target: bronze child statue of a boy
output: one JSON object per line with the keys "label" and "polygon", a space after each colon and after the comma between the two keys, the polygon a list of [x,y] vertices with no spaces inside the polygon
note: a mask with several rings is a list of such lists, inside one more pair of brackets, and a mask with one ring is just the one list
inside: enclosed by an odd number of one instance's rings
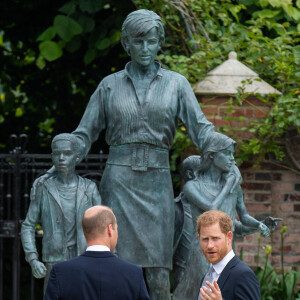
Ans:
{"label": "bronze child statue of a boy", "polygon": [[[21,232],[21,237],[26,260],[30,264],[34,277],[39,278],[45,277],[44,286],[44,291],[47,284],[48,278],[53,264],[62,261],[66,260],[81,254],[86,248],[86,243],[81,226],[81,219],[85,210],[95,205],[101,205],[101,199],[96,184],[90,180],[76,175],[75,170],[76,165],[79,161],[79,147],[78,140],[73,135],[64,133],[54,137],[51,144],[52,150],[52,159],[56,172],[44,181],[37,179],[36,190],[31,190],[31,199],[29,209],[25,220],[22,225]],[[41,222],[43,230],[42,253],[42,263],[38,258],[35,237],[36,226],[38,222]]]}

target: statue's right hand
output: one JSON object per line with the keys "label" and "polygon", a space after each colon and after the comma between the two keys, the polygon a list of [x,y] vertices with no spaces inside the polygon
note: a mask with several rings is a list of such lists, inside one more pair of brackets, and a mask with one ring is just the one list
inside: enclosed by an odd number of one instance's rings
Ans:
{"label": "statue's right hand", "polygon": [[275,231],[278,221],[282,221],[284,219],[280,218],[274,218],[270,216],[267,217],[262,221],[261,222],[266,225],[269,229],[273,231],[274,229]]}
{"label": "statue's right hand", "polygon": [[32,269],[32,273],[34,277],[39,278],[44,278],[46,275],[47,270],[44,264],[36,259],[30,262],[30,264]]}
{"label": "statue's right hand", "polygon": [[264,224],[261,222],[260,221],[259,229],[262,235],[262,236],[266,237],[270,236],[270,231],[268,227]]}
{"label": "statue's right hand", "polygon": [[235,182],[236,182],[236,178],[235,174],[231,173],[233,172],[228,172],[225,177],[226,184],[229,188],[230,186],[230,193],[232,189]]}
{"label": "statue's right hand", "polygon": [[229,175],[233,175],[235,177],[234,184],[233,182],[230,192],[231,194],[235,188],[242,183],[242,177],[240,172],[238,168],[235,163],[234,163],[230,172],[229,171]]}

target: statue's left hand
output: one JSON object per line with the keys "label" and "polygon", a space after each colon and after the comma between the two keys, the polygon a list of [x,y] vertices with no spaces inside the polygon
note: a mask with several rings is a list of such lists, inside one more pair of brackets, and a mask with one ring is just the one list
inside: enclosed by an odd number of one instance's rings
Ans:
{"label": "statue's left hand", "polygon": [[284,219],[278,218],[274,218],[270,216],[266,217],[263,221],[260,221],[265,224],[269,229],[273,231],[274,230],[275,230],[278,223],[278,221],[282,221]]}
{"label": "statue's left hand", "polygon": [[264,237],[268,237],[270,235],[270,231],[268,227],[264,224],[261,222],[260,221],[259,229],[261,233]]}

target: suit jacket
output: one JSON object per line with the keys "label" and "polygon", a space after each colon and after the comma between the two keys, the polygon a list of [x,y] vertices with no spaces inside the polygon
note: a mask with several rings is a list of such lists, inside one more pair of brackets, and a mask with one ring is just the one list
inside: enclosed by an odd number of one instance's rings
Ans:
{"label": "suit jacket", "polygon": [[[66,230],[64,228],[64,218],[60,196],[55,183],[55,176],[49,178],[42,184],[38,186],[36,194],[31,191],[31,199],[29,209],[25,220],[22,225],[21,232],[21,237],[26,260],[29,262],[34,259],[38,259],[38,253],[36,247],[35,236],[36,224],[41,221],[44,232],[43,236],[42,257],[42,261],[53,263],[65,260],[68,258],[66,254],[67,246]],[[76,225],[77,251],[77,255],[82,254],[86,248],[86,243],[81,224],[81,219],[84,211],[93,206],[101,204],[101,199],[96,184],[91,180],[78,176],[78,183],[76,197],[76,220],[74,220]]]}
{"label": "suit jacket", "polygon": [[[256,276],[252,270],[235,255],[228,263],[225,267],[221,273],[219,278],[217,281],[222,294],[223,300],[261,300],[260,291],[260,287],[259,282]],[[203,276],[200,287],[204,279]]]}
{"label": "suit jacket", "polygon": [[63,262],[58,263],[54,265],[51,271],[46,291],[44,296],[44,300],[131,300],[149,300],[149,296],[145,284],[143,277],[142,269],[135,265],[120,259],[108,251],[103,252],[97,251],[85,251],[82,255]]}

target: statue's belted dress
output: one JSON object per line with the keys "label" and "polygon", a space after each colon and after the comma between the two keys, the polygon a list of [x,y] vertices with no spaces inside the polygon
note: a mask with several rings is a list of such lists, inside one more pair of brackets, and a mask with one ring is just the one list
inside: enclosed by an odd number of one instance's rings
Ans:
{"label": "statue's belted dress", "polygon": [[147,90],[145,99],[139,99],[134,86],[129,70],[131,63],[127,63],[125,70],[110,75],[103,79],[93,94],[77,129],[73,132],[81,141],[83,148],[82,155],[86,155],[91,145],[98,137],[100,132],[106,128],[106,141],[110,147],[108,161],[100,185],[100,193],[104,204],[112,208],[117,218],[119,235],[117,247],[117,253],[119,257],[144,267],[155,267],[172,268],[172,254],[174,227],[174,197],[170,172],[168,152],[172,145],[176,131],[178,119],[182,120],[191,139],[200,150],[204,147],[207,138],[214,129],[213,125],[207,120],[201,110],[190,85],[186,78],[177,73],[163,69],[156,63],[157,71]]}

